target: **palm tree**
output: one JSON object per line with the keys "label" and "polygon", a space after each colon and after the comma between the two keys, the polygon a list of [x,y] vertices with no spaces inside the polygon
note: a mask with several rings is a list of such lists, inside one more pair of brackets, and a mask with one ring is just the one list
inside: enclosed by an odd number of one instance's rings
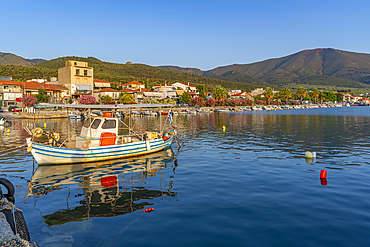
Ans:
{"label": "palm tree", "polygon": [[284,98],[285,98],[286,102],[286,106],[288,103],[288,98],[292,97],[291,96],[291,92],[289,88],[286,87],[280,90],[280,96]]}
{"label": "palm tree", "polygon": [[311,95],[314,99],[314,103],[316,104],[317,99],[320,93],[319,92],[317,89],[318,88],[314,88],[311,92]]}
{"label": "palm tree", "polygon": [[325,94],[321,92],[319,95],[319,99],[321,103],[322,106],[323,102],[324,101],[326,100],[326,95]]}
{"label": "palm tree", "polygon": [[270,101],[273,97],[274,95],[272,89],[273,88],[267,87],[264,93],[264,95],[268,102],[268,105],[270,105]]}
{"label": "palm tree", "polygon": [[298,88],[297,96],[300,97],[300,103],[302,104],[303,99],[306,95],[306,90],[305,88],[301,86],[301,87]]}
{"label": "palm tree", "polygon": [[277,101],[278,105],[280,106],[281,101],[281,97],[280,92],[277,92],[274,97]]}
{"label": "palm tree", "polygon": [[217,86],[213,91],[213,97],[215,100],[219,100],[227,98],[228,94],[224,88],[220,86]]}

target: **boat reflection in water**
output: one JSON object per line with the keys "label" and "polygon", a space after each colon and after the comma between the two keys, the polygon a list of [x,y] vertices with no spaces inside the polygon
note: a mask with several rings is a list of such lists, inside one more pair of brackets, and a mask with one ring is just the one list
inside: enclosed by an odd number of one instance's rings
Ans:
{"label": "boat reflection in water", "polygon": [[[69,222],[85,220],[94,217],[108,217],[127,214],[139,210],[150,204],[148,200],[164,196],[171,197],[176,197],[178,193],[170,191],[173,189],[173,182],[164,181],[164,176],[163,168],[176,167],[177,163],[174,157],[172,149],[171,148],[155,153],[130,159],[106,161],[104,162],[86,163],[66,165],[40,166],[37,169],[28,185],[28,197],[34,196],[38,198],[45,195],[50,196],[55,192],[68,191],[66,196],[61,200],[66,204],[67,209],[56,209],[57,211],[51,214],[43,216],[46,224],[50,225],[60,225]],[[145,187],[148,178],[157,176],[161,178],[155,180],[156,184]],[[70,201],[75,201],[76,197],[82,197],[85,199],[79,198],[79,203],[71,208]],[[73,195],[70,190],[71,186],[75,186],[75,190],[78,190],[77,194]],[[157,187],[159,182],[160,188],[156,190],[147,188]],[[61,193],[57,193],[59,198]],[[81,195],[81,189],[84,193]],[[50,206],[47,211],[50,212]]]}

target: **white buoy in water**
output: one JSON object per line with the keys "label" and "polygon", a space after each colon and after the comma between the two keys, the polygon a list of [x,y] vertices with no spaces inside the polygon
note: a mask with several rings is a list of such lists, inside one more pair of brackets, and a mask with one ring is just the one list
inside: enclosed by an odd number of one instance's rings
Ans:
{"label": "white buoy in water", "polygon": [[316,152],[312,152],[313,159],[314,158],[316,158]]}
{"label": "white buoy in water", "polygon": [[[309,152],[308,150],[305,154],[306,158],[312,159],[314,156],[313,157],[313,153]],[[316,157],[316,152],[315,155]]]}

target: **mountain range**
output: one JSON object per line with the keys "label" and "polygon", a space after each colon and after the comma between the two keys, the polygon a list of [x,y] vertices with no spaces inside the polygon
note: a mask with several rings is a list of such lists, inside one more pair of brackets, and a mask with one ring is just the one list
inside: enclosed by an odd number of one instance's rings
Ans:
{"label": "mountain range", "polygon": [[202,83],[214,85],[221,85],[229,88],[240,87],[244,89],[249,88],[254,88],[258,86],[270,86],[276,88],[286,87],[295,88],[302,86],[307,88],[318,87],[325,87],[370,88],[370,54],[359,53],[344,51],[328,48],[321,49],[305,50],[284,57],[271,59],[249,64],[236,64],[218,67],[211,70],[205,71],[195,68],[184,68],[176,66],[162,66],[156,67],[140,64],[116,64],[101,61],[95,58],[64,57],[47,61],[43,59],[25,59],[19,56],[8,53],[0,53],[0,65],[19,65],[36,67],[46,69],[55,69],[64,66],[64,61],[68,59],[72,59],[88,61],[90,66],[94,66],[94,75],[101,74],[99,79],[104,79],[114,81],[119,81],[137,78],[143,79],[168,80],[184,80],[196,83]]}
{"label": "mountain range", "polygon": [[160,66],[162,68],[180,72],[189,73],[213,78],[258,84],[264,83],[280,87],[293,84],[314,85],[327,85],[341,87],[369,87],[370,83],[370,54],[357,53],[326,48],[326,49],[305,50],[291,55],[280,58],[270,59],[264,61],[248,64],[236,64],[219,67],[211,70],[205,71],[193,68],[184,68],[173,66]]}

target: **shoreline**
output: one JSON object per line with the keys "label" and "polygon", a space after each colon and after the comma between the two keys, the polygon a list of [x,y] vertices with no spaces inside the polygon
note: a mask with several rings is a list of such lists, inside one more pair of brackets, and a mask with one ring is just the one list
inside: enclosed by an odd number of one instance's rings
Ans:
{"label": "shoreline", "polygon": [[[186,107],[175,107],[171,109],[174,111],[196,111],[200,112],[200,113],[204,111],[209,112],[219,112],[220,110],[225,112],[244,111],[271,111],[282,110],[305,109],[330,108],[343,107],[351,107],[355,105],[336,103],[338,104],[313,104],[291,105],[266,105],[244,106],[219,106],[211,107],[207,106],[201,107],[196,107],[192,106]],[[45,119],[64,118],[68,118],[67,111],[49,111],[45,110],[34,114],[33,113],[21,112],[1,112],[0,117],[8,118],[25,119]],[[142,111],[144,109],[138,108],[138,111]],[[128,110],[123,112],[128,113]]]}

